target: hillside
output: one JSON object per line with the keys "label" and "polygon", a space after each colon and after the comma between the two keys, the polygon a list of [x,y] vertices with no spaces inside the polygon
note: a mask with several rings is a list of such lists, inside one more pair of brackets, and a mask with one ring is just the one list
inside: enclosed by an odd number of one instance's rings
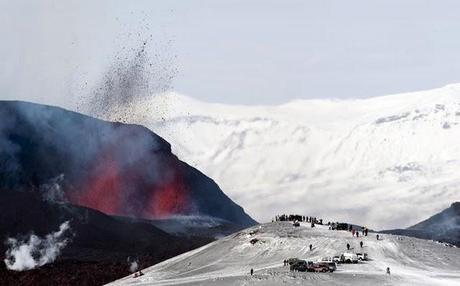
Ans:
{"label": "hillside", "polygon": [[[381,240],[376,240],[375,234],[360,238],[352,237],[349,232],[328,230],[326,226],[318,226],[313,229],[304,224],[295,229],[290,222],[276,222],[253,227],[229,236],[200,248],[173,258],[143,270],[144,276],[137,278],[129,276],[108,285],[322,285],[458,285],[460,281],[460,249],[447,247],[442,244],[420,239],[381,234]],[[337,270],[331,273],[290,272],[288,267],[283,267],[283,260],[294,257],[315,261],[325,256],[332,256],[345,252],[347,243],[351,244],[351,252],[367,252],[370,260],[354,264],[339,264]],[[391,270],[391,276],[385,273],[388,266]],[[255,271],[253,276],[248,275],[251,268]],[[308,244],[313,244],[313,251],[309,250]],[[359,245],[360,241],[364,242],[362,250]],[[255,244],[250,243],[254,239],[258,239]]]}
{"label": "hillside", "polygon": [[383,231],[386,233],[390,233],[410,236],[427,239],[435,240],[450,243],[460,247],[460,202],[455,202],[448,208],[439,213],[434,215],[423,221],[406,229],[396,229]]}
{"label": "hillside", "polygon": [[29,191],[34,190],[42,194],[44,199],[59,202],[67,202],[101,211],[106,214],[147,219],[161,219],[176,215],[202,215],[219,218],[242,227],[256,223],[242,209],[225,195],[214,181],[196,169],[179,160],[171,151],[170,144],[154,133],[142,126],[103,121],[55,107],[16,101],[0,101],[0,189]]}
{"label": "hillside", "polygon": [[148,222],[140,222],[128,221],[109,216],[101,212],[91,209],[68,204],[51,202],[43,200],[40,194],[32,191],[26,192],[18,191],[0,190],[0,241],[6,242],[9,237],[21,239],[32,233],[39,237],[43,237],[57,230],[63,222],[69,221],[69,228],[62,238],[68,242],[58,256],[56,261],[52,261],[36,269],[25,271],[15,271],[7,270],[3,262],[8,246],[4,243],[0,244],[0,285],[100,285],[129,274],[129,268],[128,257],[137,258],[142,267],[153,264],[195,248],[212,241],[210,237],[182,237],[170,235],[157,228]]}
{"label": "hillside", "polygon": [[358,221],[374,229],[404,228],[419,222],[429,214],[438,212],[454,201],[460,200],[460,178],[457,173],[460,166],[460,85],[450,85],[439,89],[356,100],[299,100],[277,106],[234,106],[201,102],[178,94],[166,94],[141,101],[117,112],[125,114],[130,122],[143,124],[173,144],[173,150],[177,155],[213,178],[232,199],[245,207],[249,214],[259,221],[270,221],[274,213],[308,213],[317,216],[345,221]]}

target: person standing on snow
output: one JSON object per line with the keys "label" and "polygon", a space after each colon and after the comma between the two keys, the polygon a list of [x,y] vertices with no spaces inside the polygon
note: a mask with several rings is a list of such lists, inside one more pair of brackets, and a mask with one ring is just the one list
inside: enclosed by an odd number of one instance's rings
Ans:
{"label": "person standing on snow", "polygon": [[309,247],[310,251],[312,251],[312,244],[310,244]]}
{"label": "person standing on snow", "polygon": [[251,277],[253,275],[254,271],[251,267],[250,273]]}
{"label": "person standing on snow", "polygon": [[390,267],[387,267],[386,269],[386,273],[389,275],[391,275],[390,271]]}
{"label": "person standing on snow", "polygon": [[362,249],[363,245],[363,241],[360,242],[360,246]]}
{"label": "person standing on snow", "polygon": [[347,244],[346,247],[347,245],[347,250],[350,250],[350,246],[348,242]]}

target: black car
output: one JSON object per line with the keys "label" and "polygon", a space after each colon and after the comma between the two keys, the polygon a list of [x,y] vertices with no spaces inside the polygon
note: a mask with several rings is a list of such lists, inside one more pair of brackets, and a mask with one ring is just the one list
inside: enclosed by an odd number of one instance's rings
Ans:
{"label": "black car", "polygon": [[300,260],[290,265],[290,271],[293,271],[306,272],[308,268],[308,265],[306,261],[304,260]]}

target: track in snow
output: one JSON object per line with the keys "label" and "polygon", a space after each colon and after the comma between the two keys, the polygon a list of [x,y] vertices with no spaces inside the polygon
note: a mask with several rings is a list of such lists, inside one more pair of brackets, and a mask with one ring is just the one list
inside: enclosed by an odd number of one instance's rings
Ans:
{"label": "track in snow", "polygon": [[[138,278],[127,277],[114,282],[109,285],[295,285],[299,284],[306,285],[460,285],[460,249],[445,246],[436,242],[400,236],[384,235],[382,240],[377,241],[373,232],[367,237],[353,238],[349,232],[328,230],[326,226],[318,226],[312,229],[304,223],[296,229],[289,222],[276,222],[256,226],[226,237],[195,250],[191,251],[148,268],[143,271],[145,275]],[[283,259],[295,257],[316,261],[324,256],[333,256],[345,251],[347,242],[357,252],[365,252],[369,254],[370,261],[352,265],[340,265],[335,273],[290,273],[288,267],[283,267]],[[392,275],[385,274],[386,266],[391,268]],[[254,238],[260,239],[254,246],[249,241]],[[362,239],[365,248],[361,251],[359,243]],[[251,268],[255,270],[254,276],[248,275]],[[309,252],[308,245],[313,243],[313,250]]]}

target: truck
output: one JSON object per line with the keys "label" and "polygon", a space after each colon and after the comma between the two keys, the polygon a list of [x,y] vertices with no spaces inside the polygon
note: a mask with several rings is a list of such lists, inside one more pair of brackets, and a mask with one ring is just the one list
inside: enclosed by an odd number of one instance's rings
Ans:
{"label": "truck", "polygon": [[358,259],[359,260],[357,255],[353,253],[346,253],[348,252],[341,254],[340,258],[340,262],[343,263],[358,263]]}
{"label": "truck", "polygon": [[296,261],[291,264],[290,265],[290,271],[295,271],[304,272],[308,271],[308,262],[304,260],[300,260]]}
{"label": "truck", "polygon": [[358,260],[363,261],[367,261],[368,259],[368,254],[366,253],[356,253],[356,254],[358,258]]}

